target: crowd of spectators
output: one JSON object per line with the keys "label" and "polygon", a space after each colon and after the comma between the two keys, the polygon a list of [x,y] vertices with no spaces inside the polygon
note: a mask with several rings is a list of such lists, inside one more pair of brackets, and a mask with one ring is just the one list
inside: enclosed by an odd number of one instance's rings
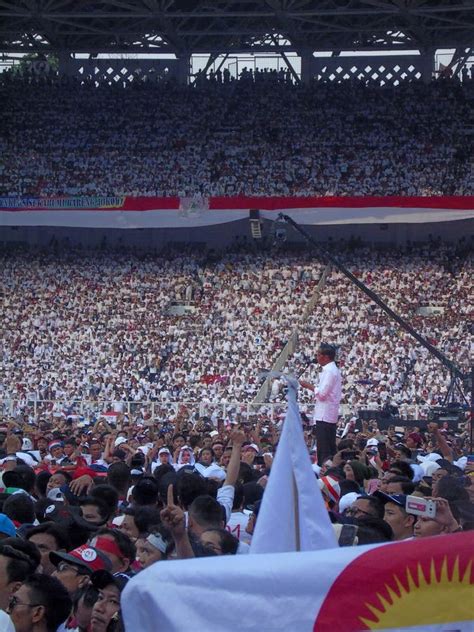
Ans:
{"label": "crowd of spectators", "polygon": [[[343,412],[356,415],[361,408],[380,410],[389,405],[397,406],[402,417],[425,418],[431,406],[442,404],[450,383],[450,372],[335,269],[330,272],[306,319],[306,312],[325,267],[309,250],[252,251],[243,248],[221,253],[168,252],[160,255],[72,250],[4,252],[1,258],[0,287],[4,295],[0,355],[0,397],[7,412],[62,414],[77,402],[88,402],[80,408],[87,421],[94,421],[93,411],[131,412],[139,417],[152,410],[157,418],[170,414],[171,402],[194,402],[216,418],[240,412],[236,404],[253,402],[262,384],[260,372],[271,369],[292,334],[297,333],[298,344],[284,369],[316,380],[317,368],[311,361],[321,338],[338,346],[338,361],[343,373]],[[472,320],[473,266],[467,240],[453,247],[434,242],[401,250],[380,250],[363,245],[329,244],[342,262],[454,363],[467,373],[472,345]],[[276,404],[284,399],[282,384],[276,379],[265,401]],[[300,400],[310,411],[311,394],[301,393]],[[173,304],[187,306],[184,315],[173,313]],[[41,400],[58,400],[57,407],[42,405]],[[430,308],[426,316],[419,312],[422,307]]]}
{"label": "crowd of spectators", "polygon": [[110,85],[47,83],[39,85],[13,75],[0,83],[2,114],[0,122],[0,196],[54,196],[83,194],[145,196],[216,196],[220,195],[287,196],[409,195],[472,194],[473,188],[470,159],[472,112],[472,82],[434,81],[427,85],[421,82],[402,82],[397,86],[380,86],[358,82],[295,84],[285,80],[257,80],[247,72],[236,82],[197,81],[192,86],[181,86],[171,81],[154,84]]}
{"label": "crowd of spectators", "polygon": [[[431,407],[443,403],[451,383],[450,372],[335,269],[327,270],[310,250],[239,248],[224,252],[167,251],[160,254],[59,249],[53,244],[46,250],[17,248],[0,254],[0,551],[0,629],[7,632],[56,631],[118,632],[123,629],[120,594],[135,575],[155,564],[173,564],[173,560],[248,553],[278,446],[285,403],[284,382],[275,378],[256,416],[242,414],[262,386],[261,372],[271,368],[293,334],[298,342],[284,369],[314,385],[319,381],[313,355],[322,339],[335,344],[344,385],[336,451],[320,461],[311,416],[312,392],[299,392],[301,420],[311,466],[337,538],[344,524],[353,527],[351,545],[386,543],[455,533],[474,529],[474,487],[470,420],[457,427],[408,424],[405,430],[356,419],[358,410],[397,407],[402,417],[425,418]],[[465,127],[471,110],[467,90],[448,81],[383,88],[358,84],[297,86],[285,77],[245,77],[238,82],[197,80],[194,88],[173,85],[104,86],[6,81],[0,87],[4,115],[0,121],[0,195],[128,194],[133,195],[323,195],[472,193]],[[472,348],[473,245],[466,240],[451,246],[436,242],[382,250],[355,242],[327,244],[339,260],[461,370],[467,372]],[[412,513],[407,498],[412,495],[429,502],[430,512]]]}
{"label": "crowd of spectators", "polygon": [[[175,559],[251,554],[254,530],[264,510],[262,500],[272,469],[281,428],[276,424],[222,424],[216,430],[210,422],[193,420],[183,406],[171,423],[153,422],[141,427],[120,415],[113,420],[100,420],[87,431],[75,419],[45,420],[34,426],[21,420],[3,420],[0,430],[0,624],[5,632],[58,631],[116,632],[124,629],[121,613],[121,592],[136,575],[155,564],[173,564]],[[364,422],[361,426],[339,427],[336,452],[318,464],[312,426],[302,419],[308,459],[317,481],[311,493],[321,494],[335,535],[336,547],[397,542],[412,538],[438,537],[474,529],[474,463],[465,455],[469,449],[469,423],[463,430],[444,430],[432,422],[424,433],[414,426],[399,434],[394,427],[382,432],[376,424]],[[425,500],[430,510],[419,510]],[[159,574],[155,592],[159,596]]]}

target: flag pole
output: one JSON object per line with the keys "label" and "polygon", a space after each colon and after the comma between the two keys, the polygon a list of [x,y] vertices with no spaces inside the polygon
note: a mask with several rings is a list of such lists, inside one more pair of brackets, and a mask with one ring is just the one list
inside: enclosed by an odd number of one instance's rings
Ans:
{"label": "flag pole", "polygon": [[294,513],[295,537],[295,551],[301,551],[300,523],[299,508],[299,502],[297,485],[296,480],[294,473],[293,474],[293,491]]}

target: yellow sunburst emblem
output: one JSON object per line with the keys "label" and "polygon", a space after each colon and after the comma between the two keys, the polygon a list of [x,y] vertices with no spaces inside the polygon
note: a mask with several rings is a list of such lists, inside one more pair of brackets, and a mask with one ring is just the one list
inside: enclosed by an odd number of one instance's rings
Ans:
{"label": "yellow sunburst emblem", "polygon": [[431,626],[442,626],[454,624],[456,628],[474,630],[474,540],[472,532],[462,533],[371,547],[360,553],[352,552],[353,558],[341,571],[331,586],[316,616],[313,632],[358,632],[362,630],[427,629]]}
{"label": "yellow sunburst emblem", "polygon": [[418,564],[415,578],[408,568],[406,572],[406,580],[403,585],[398,576],[392,576],[398,591],[393,590],[388,583],[384,587],[390,598],[385,599],[381,593],[375,594],[382,607],[378,607],[370,603],[364,603],[377,620],[359,618],[365,629],[376,630],[421,625],[425,623],[427,611],[436,616],[430,618],[432,624],[466,620],[466,605],[474,603],[474,586],[470,581],[472,562],[465,568],[464,573],[460,573],[459,562],[459,557],[456,557],[451,576],[448,572],[448,558],[444,557],[439,578],[436,572],[434,560],[431,561],[429,577],[425,577],[421,565]]}

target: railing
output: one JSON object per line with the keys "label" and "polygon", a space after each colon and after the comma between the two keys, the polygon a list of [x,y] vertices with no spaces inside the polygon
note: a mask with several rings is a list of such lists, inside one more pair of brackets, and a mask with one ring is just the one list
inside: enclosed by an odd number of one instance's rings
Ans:
{"label": "railing", "polygon": [[[33,422],[43,416],[43,418],[75,416],[82,417],[86,421],[95,421],[101,416],[111,417],[116,413],[124,413],[129,419],[134,420],[144,415],[157,422],[165,421],[176,414],[179,409],[183,407],[187,410],[190,418],[208,417],[215,426],[218,419],[224,419],[225,421],[262,420],[280,421],[286,413],[286,402],[214,402],[192,401],[142,401],[138,402],[126,401],[60,400],[15,399],[0,398],[0,415],[7,421],[8,417],[29,416]],[[409,420],[419,419],[422,415],[418,406],[414,404],[408,407],[402,418]],[[340,416],[347,418],[359,412],[345,403],[340,406]],[[300,411],[312,419],[314,404],[299,402]]]}
{"label": "railing", "polygon": [[[4,416],[30,415],[34,418],[55,416],[59,418],[66,416],[79,416],[85,419],[97,419],[101,416],[112,417],[116,414],[122,413],[131,418],[136,418],[144,414],[157,421],[163,421],[176,414],[179,409],[184,407],[188,411],[190,416],[208,417],[217,424],[217,419],[233,420],[248,419],[257,416],[265,417],[277,421],[286,411],[286,402],[272,403],[183,401],[142,401],[138,402],[126,401],[120,402],[81,400],[39,400],[26,398],[21,400],[15,399],[0,399],[0,410]],[[301,411],[311,415],[314,408],[314,404],[301,404]]]}

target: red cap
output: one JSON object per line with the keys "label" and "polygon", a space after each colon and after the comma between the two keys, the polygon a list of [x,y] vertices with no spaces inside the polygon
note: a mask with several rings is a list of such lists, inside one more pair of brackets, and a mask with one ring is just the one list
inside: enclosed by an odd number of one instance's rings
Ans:
{"label": "red cap", "polygon": [[102,536],[97,536],[91,540],[91,544],[97,549],[106,553],[114,554],[121,559],[124,557],[123,554],[114,539],[107,537]]}
{"label": "red cap", "polygon": [[83,545],[67,553],[55,552],[50,553],[50,558],[52,563],[57,566],[62,561],[68,562],[79,565],[86,568],[92,572],[99,570],[110,570],[111,566],[110,560],[99,550],[94,547],[87,545]]}

